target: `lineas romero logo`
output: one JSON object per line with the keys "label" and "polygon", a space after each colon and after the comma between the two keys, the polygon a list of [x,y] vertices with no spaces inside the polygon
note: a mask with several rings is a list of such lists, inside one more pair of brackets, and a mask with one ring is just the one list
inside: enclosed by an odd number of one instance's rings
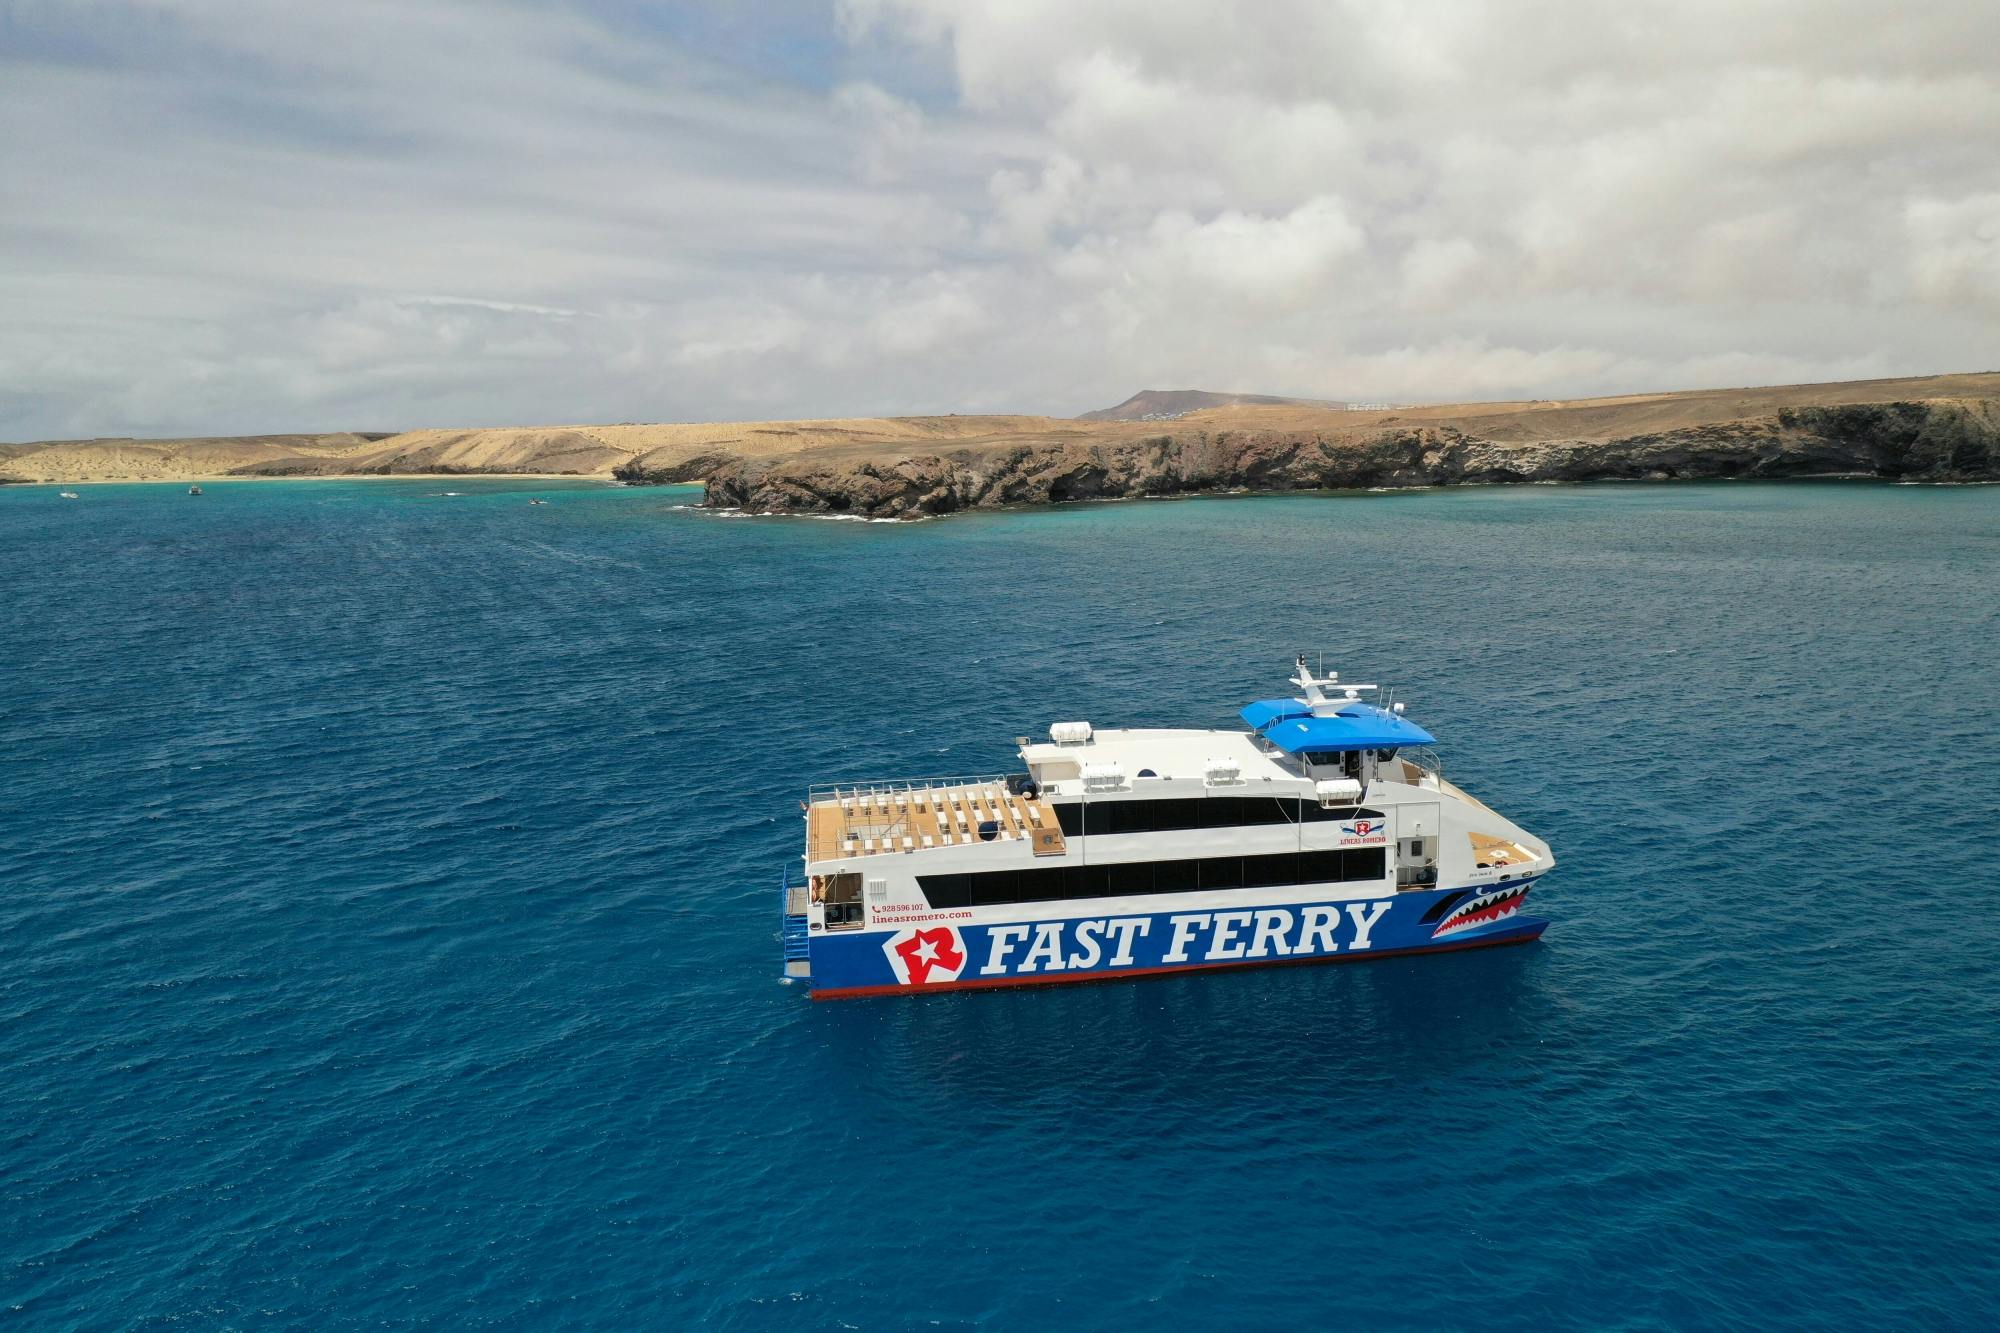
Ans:
{"label": "lineas romero logo", "polygon": [[883,949],[899,983],[917,985],[956,980],[965,966],[967,957],[962,939],[955,926],[928,927],[901,930],[884,942]]}

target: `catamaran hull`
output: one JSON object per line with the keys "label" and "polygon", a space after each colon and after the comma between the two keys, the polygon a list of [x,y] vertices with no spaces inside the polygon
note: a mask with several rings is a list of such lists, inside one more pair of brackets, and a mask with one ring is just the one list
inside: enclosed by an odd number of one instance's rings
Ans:
{"label": "catamaran hull", "polygon": [[1527,943],[1541,936],[1548,921],[1521,915],[1531,878],[1476,888],[1393,893],[1381,897],[996,922],[926,919],[896,929],[817,934],[810,940],[810,982],[814,999],[841,998],[1108,980],[1227,968],[1355,961]]}

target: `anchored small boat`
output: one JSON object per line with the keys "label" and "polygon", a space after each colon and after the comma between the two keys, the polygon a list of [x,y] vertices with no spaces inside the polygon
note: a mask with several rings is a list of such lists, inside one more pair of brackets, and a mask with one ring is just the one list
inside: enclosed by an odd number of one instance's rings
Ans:
{"label": "anchored small boat", "polygon": [[191,496],[199,496],[203,494],[202,488],[197,484],[190,486],[187,494]]}
{"label": "anchored small boat", "polygon": [[815,998],[1102,979],[1205,968],[1356,959],[1523,943],[1540,937],[1548,922],[1520,915],[1531,886],[1556,864],[1548,846],[1445,778],[1427,733],[1379,688],[1311,670],[1301,655],[1292,678],[1298,696],[1256,701],[1240,711],[1245,730],[1097,729],[1082,721],[1052,724],[1048,742],[1018,744],[1024,771],[1002,777],[835,784],[808,792],[802,876],[783,882],[783,976],[808,983]]}
{"label": "anchored small boat", "polygon": [[79,494],[71,491],[63,491],[59,493],[59,498],[70,500],[80,499]]}

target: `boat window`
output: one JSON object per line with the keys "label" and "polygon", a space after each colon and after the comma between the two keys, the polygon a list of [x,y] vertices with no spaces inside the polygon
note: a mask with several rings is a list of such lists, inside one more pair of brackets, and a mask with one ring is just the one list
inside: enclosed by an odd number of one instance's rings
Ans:
{"label": "boat window", "polygon": [[934,908],[961,908],[971,905],[972,877],[967,874],[921,876],[919,882],[930,906]]}
{"label": "boat window", "polygon": [[1200,886],[1202,890],[1219,890],[1244,887],[1243,872],[1243,861],[1247,858],[1225,857],[1221,858],[1203,858],[1199,864]]}
{"label": "boat window", "polygon": [[1245,887],[1269,887],[1294,884],[1301,882],[1298,871],[1298,859],[1296,855],[1244,857],[1243,870],[1243,882]]}
{"label": "boat window", "polygon": [[1209,828],[1228,828],[1295,823],[1301,820],[1350,819],[1357,816],[1381,818],[1378,812],[1349,809],[1324,810],[1315,804],[1292,797],[1218,796],[1205,797],[1098,801],[1054,805],[1056,816],[1065,836],[1127,834]]}
{"label": "boat window", "polygon": [[1383,848],[1126,863],[919,876],[917,881],[931,908],[946,908],[1216,890],[1378,880],[1385,875],[1386,854]]}
{"label": "boat window", "polygon": [[1112,895],[1142,895],[1154,892],[1154,867],[1151,863],[1138,862],[1132,863],[1116,864],[1106,867],[1108,874],[1108,892]]}
{"label": "boat window", "polygon": [[1155,806],[1163,803],[1140,800],[1111,802],[1105,807],[1109,814],[1109,831],[1113,833],[1140,833],[1153,831],[1155,827]]}
{"label": "boat window", "polygon": [[1248,803],[1236,797],[1208,797],[1200,800],[1201,828],[1221,828],[1234,827],[1247,822],[1245,817],[1248,812],[1244,808]]}
{"label": "boat window", "polygon": [[1108,869],[1102,866],[1079,866],[1066,868],[1055,872],[1036,872],[1050,875],[1050,893],[1054,895],[1056,886],[1060,886],[1060,897],[1078,899],[1103,897],[1109,894]]}
{"label": "boat window", "polygon": [[1005,904],[1032,900],[1036,886],[1032,881],[1033,871],[1002,870],[977,874],[971,877],[974,883],[973,894],[975,904]]}
{"label": "boat window", "polygon": [[1299,859],[1301,882],[1312,883],[1343,880],[1343,853],[1339,851],[1315,851],[1301,853]]}

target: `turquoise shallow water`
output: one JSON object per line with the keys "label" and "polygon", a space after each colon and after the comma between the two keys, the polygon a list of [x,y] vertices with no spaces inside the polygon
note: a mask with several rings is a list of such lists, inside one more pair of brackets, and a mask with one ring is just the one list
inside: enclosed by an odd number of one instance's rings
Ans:
{"label": "turquoise shallow water", "polygon": [[[20,1327],[680,1326],[1105,1328],[1141,1322],[1534,1327],[1984,1326],[2000,1303],[1999,916],[1992,853],[2000,821],[2000,490],[1823,485],[1547,488],[1089,506],[906,525],[723,519],[676,509],[684,494],[544,483],[395,481],[108,487],[0,489],[0,1218],[0,1305]],[[1398,682],[1459,780],[1552,842],[1563,862],[1534,900],[1553,924],[1541,944],[1481,954],[820,1006],[776,982],[777,872],[801,836],[794,801],[810,779],[1004,769],[1011,738],[1064,719],[1215,725],[1278,686],[1293,650],[1324,647],[1355,675]]]}

